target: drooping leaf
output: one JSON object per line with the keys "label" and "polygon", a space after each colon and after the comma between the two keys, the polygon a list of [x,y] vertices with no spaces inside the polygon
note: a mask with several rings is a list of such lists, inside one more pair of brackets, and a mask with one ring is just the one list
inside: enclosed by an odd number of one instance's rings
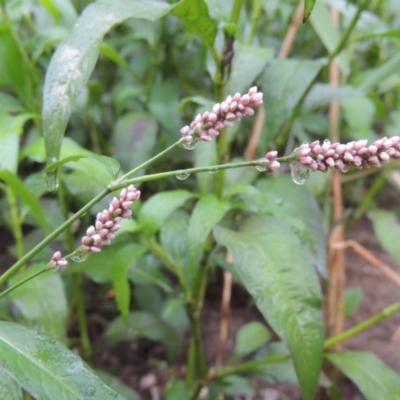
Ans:
{"label": "drooping leaf", "polygon": [[264,69],[266,65],[270,62],[273,56],[274,52],[273,48],[266,47],[250,46],[236,42],[234,50],[234,57],[232,61],[232,65],[229,79],[225,91],[226,95],[232,95],[237,92],[242,93],[246,93],[255,80]]}
{"label": "drooping leaf", "polygon": [[[64,340],[66,336],[66,324],[68,309],[67,301],[61,276],[57,273],[47,272],[34,278],[12,291],[9,295],[14,305],[23,318],[31,328],[43,332],[52,337],[59,340]],[[16,275],[10,279],[10,286],[40,270],[45,268],[45,264],[37,264],[31,266],[26,270]]]}
{"label": "drooping leaf", "polygon": [[118,378],[104,371],[96,369],[95,374],[105,383],[114,390],[121,395],[127,400],[140,400],[140,397],[138,393],[125,384],[121,382]]}
{"label": "drooping leaf", "polygon": [[180,17],[187,31],[192,32],[200,36],[208,46],[213,46],[215,37],[217,32],[217,25],[210,17],[207,4],[202,0],[198,0],[194,1],[190,0],[182,0],[172,12],[176,16]]}
{"label": "drooping leaf", "polygon": [[396,261],[400,263],[400,249],[399,245],[400,231],[400,224],[395,215],[388,211],[381,209],[377,210],[373,210],[368,212],[368,217],[373,224],[374,231],[381,245]]}
{"label": "drooping leaf", "polygon": [[38,200],[30,190],[21,182],[17,176],[12,173],[8,171],[0,171],[0,179],[7,183],[7,184],[22,200],[30,209],[34,215],[37,221],[44,231],[47,232],[47,224],[45,219],[44,212]]}
{"label": "drooping leaf", "polygon": [[235,354],[241,357],[245,356],[251,353],[259,348],[267,342],[271,338],[271,334],[265,325],[257,321],[251,321],[240,328],[237,333],[236,338]]}
{"label": "drooping leaf", "polygon": [[203,246],[207,237],[215,226],[222,218],[229,209],[230,205],[227,201],[219,200],[217,196],[210,194],[201,197],[195,206],[190,217],[187,236],[188,258],[188,268],[189,282],[194,283],[199,265],[203,252]]}
{"label": "drooping leaf", "polygon": [[172,360],[176,355],[179,348],[180,338],[176,331],[166,322],[161,319],[146,312],[131,312],[126,320],[120,316],[110,323],[105,333],[106,339],[111,343],[122,341],[132,341],[139,337],[143,337],[155,341],[161,341],[166,349],[169,360]]}
{"label": "drooping leaf", "polygon": [[318,281],[308,252],[286,222],[273,217],[259,216],[249,218],[241,223],[241,232],[233,231],[220,227],[214,228],[214,235],[218,243],[227,247],[233,255],[237,269],[242,282],[254,300],[259,310],[274,329],[285,341],[291,353],[304,400],[313,399],[317,384],[322,361],[323,335],[323,322],[321,308],[321,294]]}
{"label": "drooping leaf", "polygon": [[[146,113],[127,113],[117,120],[114,130],[114,139],[116,147],[115,157],[120,161],[124,171],[128,171],[150,159],[153,154],[153,150],[156,140],[158,126],[152,116]],[[136,175],[142,175],[145,170],[143,170]]]}
{"label": "drooping leaf", "polygon": [[344,315],[345,317],[349,317],[353,315],[357,310],[361,303],[363,296],[363,292],[361,288],[356,286],[352,287],[346,288],[345,292],[344,305]]}
{"label": "drooping leaf", "polygon": [[[93,70],[99,54],[102,38],[114,25],[122,22],[129,18],[143,18],[153,21],[165,15],[174,6],[151,0],[144,2],[140,1],[106,0],[98,0],[87,7],[81,15],[71,32],[58,47],[52,59],[46,75],[44,90],[43,119],[43,126],[47,160],[48,164],[58,161],[63,136],[76,99],[79,92],[86,83]],[[56,171],[47,176],[50,190],[54,190],[56,183]]]}
{"label": "drooping leaf", "polygon": [[300,219],[309,230],[312,238],[311,249],[311,254],[314,264],[321,275],[325,277],[328,275],[327,268],[326,241],[322,222],[323,218],[321,210],[316,200],[307,189],[303,186],[294,185],[291,179],[286,175],[282,175],[278,177],[259,181],[257,184],[258,189],[265,194],[271,212],[278,217],[282,215],[288,218],[289,221],[291,217]]}
{"label": "drooping leaf", "polygon": [[156,233],[166,218],[175,210],[184,204],[189,199],[194,195],[189,192],[184,190],[177,190],[164,192],[156,194],[146,201],[140,210],[138,218],[146,235],[151,236]]}
{"label": "drooping leaf", "polygon": [[63,398],[71,400],[79,399],[84,400],[94,399],[115,400],[124,398],[107,386],[83,363],[82,359],[59,342],[42,333],[26,328],[21,325],[0,320],[0,352],[2,356],[0,360],[0,366],[24,389],[35,398],[43,400],[51,400]]}
{"label": "drooping leaf", "polygon": [[367,400],[385,399],[400,400],[400,377],[395,371],[388,367],[385,363],[372,353],[353,351],[341,352],[328,354],[324,356],[356,384]]}
{"label": "drooping leaf", "polygon": [[263,74],[264,102],[263,102],[266,113],[267,145],[275,138],[279,130],[292,113],[307,87],[313,80],[325,63],[324,59],[312,60],[298,60],[290,59],[284,60],[274,59],[265,69]]}

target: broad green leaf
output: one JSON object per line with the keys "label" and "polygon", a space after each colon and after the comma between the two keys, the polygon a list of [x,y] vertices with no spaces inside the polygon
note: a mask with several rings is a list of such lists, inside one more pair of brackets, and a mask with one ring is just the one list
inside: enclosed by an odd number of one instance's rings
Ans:
{"label": "broad green leaf", "polygon": [[106,339],[111,343],[122,341],[127,341],[131,342],[139,337],[144,337],[151,340],[162,342],[167,352],[168,359],[171,360],[176,356],[180,343],[180,338],[176,331],[167,323],[159,318],[146,312],[141,312],[137,311],[129,314],[127,321],[121,317],[117,318],[109,324],[105,333]]}
{"label": "broad green leaf", "polygon": [[20,114],[15,116],[0,112],[0,170],[7,170],[16,173],[18,167],[19,137],[22,132],[23,127],[26,121],[32,117],[32,114]]}
{"label": "broad green leaf", "polygon": [[77,161],[83,158],[92,158],[99,162],[110,174],[114,178],[116,178],[120,170],[120,166],[117,160],[111,157],[104,156],[95,154],[89,154],[85,155],[81,154],[73,155],[68,157],[60,159],[60,160],[48,166],[44,169],[44,172],[49,172],[58,169],[59,167],[68,163]]}
{"label": "broad green leaf", "polygon": [[237,92],[245,94],[259,75],[264,69],[268,62],[270,62],[274,54],[274,50],[268,47],[252,46],[247,45],[236,42],[234,50],[234,57],[232,61],[232,65],[229,80],[225,92],[228,95],[232,95]]}
{"label": "broad green leaf", "polygon": [[220,227],[214,228],[214,235],[218,243],[227,247],[232,254],[242,282],[254,300],[258,308],[272,328],[284,339],[291,353],[304,400],[313,400],[317,384],[322,361],[322,356],[324,331],[321,307],[321,294],[318,280],[312,265],[312,261],[307,250],[286,222],[273,217],[261,216],[255,216],[240,222],[241,231],[233,231]]}
{"label": "broad green leaf", "polygon": [[44,231],[47,232],[47,224],[45,219],[44,212],[38,200],[30,190],[21,182],[17,176],[8,171],[0,171],[0,180],[3,180],[21,199],[30,209],[37,220],[37,221]]}
{"label": "broad green leaf", "polygon": [[290,117],[292,113],[308,86],[312,81],[326,62],[322,59],[312,60],[299,60],[289,59],[283,60],[275,59],[265,68],[263,76],[264,100],[264,105],[266,113],[267,145],[274,139],[283,125]]}
{"label": "broad green leaf", "polygon": [[190,398],[190,393],[185,380],[181,379],[178,379],[172,376],[170,380],[169,380],[165,390],[165,394],[166,400],[186,399]]}
{"label": "broad green leaf", "polygon": [[153,315],[157,316],[161,316],[163,307],[164,298],[161,289],[154,285],[138,285],[134,291],[134,296],[137,303],[139,309],[148,312]]}
{"label": "broad green leaf", "polygon": [[[352,139],[357,140],[367,139],[373,141],[375,139],[372,127],[375,115],[375,106],[372,100],[365,96],[353,96],[349,97],[343,98],[340,101],[341,108],[343,111],[344,117],[349,126],[349,135]],[[363,119],[358,117],[363,114]]]}
{"label": "broad green leaf", "polygon": [[137,259],[139,253],[143,254],[146,250],[144,246],[134,243],[127,244],[121,243],[123,244],[114,244],[110,246],[104,247],[100,253],[94,253],[89,255],[83,262],[77,263],[70,263],[64,273],[71,273],[82,272],[95,282],[100,283],[113,282],[113,269],[114,259],[117,257],[119,253],[127,255],[125,262],[128,267]]}
{"label": "broad green leaf", "polygon": [[235,354],[240,357],[245,356],[253,352],[262,346],[271,339],[271,334],[265,325],[257,321],[251,321],[241,327],[237,332],[236,339]]}
{"label": "broad green leaf", "polygon": [[289,221],[293,217],[302,220],[311,233],[312,240],[311,247],[311,254],[314,264],[321,275],[327,278],[328,274],[327,269],[326,240],[322,222],[324,218],[317,202],[308,190],[303,186],[294,185],[290,177],[286,175],[282,175],[278,177],[259,181],[257,184],[258,189],[265,194],[268,201],[271,212],[277,216],[282,215],[286,216]]}
{"label": "broad green leaf", "polygon": [[65,399],[72,400],[78,399],[87,400],[91,399],[114,400],[124,400],[116,392],[104,384],[83,362],[77,355],[68,349],[62,344],[46,335],[14,323],[0,321],[0,352],[2,356],[0,360],[0,365],[6,372],[11,377],[24,389],[35,398],[43,400]]}
{"label": "broad green leaf", "polygon": [[371,221],[373,225],[374,231],[382,247],[398,262],[400,262],[400,249],[399,245],[400,231],[400,224],[395,215],[391,212],[381,209],[379,210],[373,210],[368,212],[367,216]]}
{"label": "broad green leaf", "polygon": [[196,204],[190,217],[187,235],[188,259],[188,266],[189,282],[194,284],[203,252],[203,248],[205,240],[212,230],[230,208],[230,204],[228,202],[218,199],[218,197],[212,194],[202,196]]}
{"label": "broad green leaf", "polygon": [[184,266],[187,262],[187,238],[189,215],[181,210],[176,210],[162,225],[160,229],[160,244],[177,263]]}
{"label": "broad green leaf", "polygon": [[[153,149],[156,143],[157,132],[158,128],[157,124],[150,114],[146,113],[127,113],[118,119],[115,125],[113,138],[116,146],[116,151],[115,156],[120,162],[124,171],[129,171],[150,159],[153,154]],[[137,175],[142,175],[145,170],[141,170]]]}
{"label": "broad green leaf", "polygon": [[125,246],[117,252],[112,261],[112,268],[113,286],[116,294],[116,298],[118,309],[122,316],[126,318],[128,316],[131,297],[130,285],[128,279],[128,270],[132,263],[145,253],[147,251],[143,246],[133,243],[132,244]]}
{"label": "broad green leaf", "polygon": [[327,354],[325,357],[331,362],[349,378],[356,384],[367,400],[387,399],[396,400],[400,400],[400,376],[375,355],[367,352],[346,351],[344,352]]}
{"label": "broad green leaf", "polygon": [[200,36],[208,46],[213,46],[217,30],[217,25],[210,17],[207,4],[202,0],[182,0],[171,13],[179,17],[180,17],[186,30],[194,33]]}
{"label": "broad green leaf", "polygon": [[[194,167],[200,167],[214,165],[218,164],[217,159],[217,145],[216,141],[213,141],[209,143],[204,142],[200,142],[193,151],[194,161]],[[196,178],[199,190],[203,194],[209,193],[212,187],[215,180],[217,171],[211,167],[208,173],[202,173],[196,174]]]}
{"label": "broad green leaf", "polygon": [[162,314],[162,318],[180,332],[183,333],[188,329],[190,323],[185,308],[185,304],[184,299],[171,297],[164,302],[164,308]]}
{"label": "broad green leaf", "polygon": [[144,204],[140,210],[138,220],[142,225],[143,229],[147,236],[153,236],[159,229],[163,223],[170,215],[174,211],[184,204],[189,199],[194,196],[190,192],[183,190],[177,190],[173,191],[169,191],[155,194],[148,200]]}
{"label": "broad green leaf", "polygon": [[249,378],[233,374],[217,380],[215,383],[211,383],[210,388],[211,393],[223,393],[228,396],[244,396],[254,394],[255,389],[252,383]]}
{"label": "broad green leaf", "polygon": [[[46,74],[44,90],[43,117],[43,126],[47,160],[48,164],[58,161],[63,136],[76,99],[82,87],[86,84],[93,70],[98,57],[103,36],[115,25],[124,21],[129,18],[143,18],[153,21],[165,15],[173,6],[156,1],[132,1],[128,2],[121,0],[98,0],[90,5],[84,10],[71,32],[58,47],[53,56]],[[48,177],[48,185],[51,190],[55,190],[56,180],[56,172],[52,172]]]}
{"label": "broad green leaf", "polygon": [[304,2],[303,19],[303,23],[306,23],[310,16],[312,12],[316,2],[316,0],[305,0]]}
{"label": "broad green leaf", "polygon": [[105,383],[119,394],[123,396],[127,400],[140,400],[140,397],[138,393],[125,384],[121,382],[118,378],[104,371],[96,369],[95,372],[98,377]]}
{"label": "broad green leaf", "polygon": [[[59,340],[65,340],[66,334],[66,327],[68,308],[67,302],[62,279],[59,273],[51,272],[47,272],[32,279],[16,289],[9,294],[11,300],[16,308],[30,328],[43,332],[52,337]],[[10,279],[9,286],[13,285],[40,270],[45,269],[45,264],[35,264]]]}
{"label": "broad green leaf", "polygon": [[22,400],[24,399],[22,391],[20,387],[10,376],[6,374],[4,370],[0,366],[0,398],[4,400]]}
{"label": "broad green leaf", "polygon": [[0,92],[0,111],[1,109],[3,113],[19,113],[23,111],[24,111],[24,109],[20,102],[13,96],[7,93]]}
{"label": "broad green leaf", "polygon": [[353,315],[357,310],[361,303],[363,296],[363,292],[361,288],[359,287],[348,287],[350,288],[346,288],[345,292],[344,303],[344,315],[345,317],[349,317]]}
{"label": "broad green leaf", "polygon": [[391,75],[398,73],[400,66],[400,53],[396,53],[395,55],[380,66],[372,70],[367,72],[362,80],[358,83],[357,87],[364,91],[368,91],[375,87],[379,84],[386,78]]}

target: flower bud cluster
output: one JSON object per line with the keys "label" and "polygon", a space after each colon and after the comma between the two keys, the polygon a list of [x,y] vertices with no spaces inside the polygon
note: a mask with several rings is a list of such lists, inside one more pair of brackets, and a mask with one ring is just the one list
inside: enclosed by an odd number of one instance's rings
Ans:
{"label": "flower bud cluster", "polygon": [[269,151],[265,156],[265,160],[268,162],[263,166],[265,166],[267,171],[271,172],[275,172],[276,171],[280,168],[280,164],[276,159],[278,154],[277,151]]}
{"label": "flower bud cluster", "polygon": [[61,253],[60,251],[56,251],[53,255],[51,259],[50,264],[51,265],[54,267],[63,267],[67,265],[68,263],[68,261],[64,258],[63,258]]}
{"label": "flower bud cluster", "polygon": [[244,115],[254,115],[253,107],[257,106],[263,103],[263,94],[257,91],[257,87],[251,87],[247,94],[241,95],[239,92],[232,96],[228,96],[222,103],[218,103],[213,106],[212,111],[206,111],[203,115],[198,114],[191,124],[182,128],[180,132],[186,144],[198,140],[210,142],[212,138],[219,135],[219,131],[226,127],[232,126],[235,121],[239,121]]}
{"label": "flower bud cluster", "polygon": [[84,249],[88,252],[100,252],[102,247],[106,245],[110,245],[115,236],[115,234],[120,228],[119,222],[124,218],[129,218],[132,214],[131,207],[134,201],[138,200],[140,196],[140,191],[136,189],[132,184],[129,187],[121,191],[119,198],[114,197],[110,203],[109,208],[97,214],[95,225],[90,226],[86,231],[86,235],[82,237],[82,244]]}
{"label": "flower bud cluster", "polygon": [[[83,250],[86,254],[91,252],[94,253],[100,252],[103,246],[110,245],[115,236],[115,234],[120,228],[119,222],[124,218],[129,218],[132,214],[131,207],[134,201],[138,200],[140,196],[140,191],[136,189],[132,184],[129,187],[122,190],[118,198],[114,197],[109,204],[109,208],[97,214],[95,224],[87,229],[86,234],[81,239]],[[62,267],[68,264],[68,261],[62,257],[61,252],[58,251],[53,254],[50,264],[55,267]]]}
{"label": "flower bud cluster", "polygon": [[336,143],[332,143],[326,139],[321,145],[319,141],[315,141],[310,144],[305,143],[294,150],[292,154],[298,156],[300,163],[314,171],[318,170],[324,172],[331,168],[335,168],[345,172],[352,166],[360,169],[362,168],[379,167],[383,164],[390,162],[391,160],[400,158],[400,137],[396,136],[389,138],[385,137],[377,140],[369,145],[367,140],[352,141],[346,144]]}

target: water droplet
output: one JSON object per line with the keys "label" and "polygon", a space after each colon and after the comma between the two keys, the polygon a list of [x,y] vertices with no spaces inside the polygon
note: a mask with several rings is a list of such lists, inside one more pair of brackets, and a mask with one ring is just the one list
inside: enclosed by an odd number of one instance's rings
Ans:
{"label": "water droplet", "polygon": [[70,259],[75,262],[79,263],[85,261],[88,255],[87,251],[79,250],[72,254],[70,258]]}
{"label": "water droplet", "polygon": [[87,386],[86,393],[87,395],[92,396],[95,394],[96,390],[94,387],[90,386],[88,388]]}
{"label": "water droplet", "polygon": [[182,144],[182,147],[186,149],[187,150],[192,150],[196,147],[199,142],[199,139],[195,138],[192,138],[194,139],[190,142],[186,142]]}
{"label": "water droplet", "polygon": [[51,163],[56,163],[58,160],[58,158],[56,157],[52,157],[51,159]]}
{"label": "water droplet", "polygon": [[263,172],[267,170],[267,167],[263,165],[256,165],[255,167],[258,171]]}
{"label": "water droplet", "polygon": [[208,171],[210,174],[214,174],[218,172],[218,168],[216,167],[210,167],[208,170]]}
{"label": "water droplet", "polygon": [[187,171],[183,170],[179,171],[176,175],[176,178],[179,180],[183,180],[187,179],[190,175]]}
{"label": "water droplet", "polygon": [[290,163],[290,167],[292,179],[295,183],[301,185],[305,183],[309,177],[310,173],[310,169],[302,164],[301,164],[299,160],[292,160]]}
{"label": "water droplet", "polygon": [[325,139],[324,142],[325,144],[329,144],[330,146],[331,143],[329,139]]}
{"label": "water droplet", "polygon": [[347,166],[346,166],[342,168],[341,172],[343,173],[347,173],[349,171],[349,167]]}

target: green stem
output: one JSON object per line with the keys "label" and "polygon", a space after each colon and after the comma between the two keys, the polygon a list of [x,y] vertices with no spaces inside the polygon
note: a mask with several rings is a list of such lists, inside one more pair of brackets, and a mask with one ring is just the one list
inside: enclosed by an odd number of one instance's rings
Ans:
{"label": "green stem", "polygon": [[85,357],[89,357],[92,352],[91,344],[88,331],[88,326],[86,317],[85,306],[84,291],[82,290],[83,278],[83,274],[79,273],[74,276],[74,287],[76,295],[76,302],[78,322],[80,335],[80,342],[82,347],[83,353]]}
{"label": "green stem", "polygon": [[339,343],[349,339],[370,328],[385,319],[391,316],[400,311],[400,301],[387,307],[377,314],[366,320],[356,325],[340,334],[330,338],[325,341],[324,348],[327,349]]}
{"label": "green stem", "polygon": [[253,0],[253,5],[251,19],[251,26],[247,44],[250,45],[253,43],[255,35],[257,29],[257,25],[260,17],[261,7],[261,0]]}
{"label": "green stem", "polygon": [[[287,142],[287,138],[289,134],[291,128],[305,100],[318,78],[317,74],[309,84],[305,90],[294,108],[292,113],[290,117],[286,122],[281,128],[276,136],[277,140],[278,147],[282,146]],[[364,0],[359,6],[351,22],[343,34],[338,44],[332,53],[328,56],[328,66],[336,56],[341,52],[356,24],[362,12],[366,7],[370,0]]]}
{"label": "green stem", "polygon": [[109,189],[105,189],[95,197],[70,218],[61,225],[38,244],[21,258],[11,267],[0,276],[0,286],[4,284],[7,280],[19,270],[33,257],[43,249],[53,240],[61,233],[70,226],[73,222],[77,220],[87,212],[90,208],[96,204],[111,192]]}
{"label": "green stem", "polygon": [[233,5],[230,18],[230,22],[234,24],[237,24],[239,20],[240,16],[240,14],[244,1],[245,0],[235,0]]}
{"label": "green stem", "polygon": [[150,165],[170,151],[175,147],[181,144],[182,143],[182,139],[180,139],[172,145],[147,161],[143,163],[137,167],[133,169],[118,179],[115,183],[121,182],[125,180],[137,172],[145,168]]}
{"label": "green stem", "polygon": [[[256,167],[265,165],[265,160],[261,159],[260,160],[246,161],[243,162],[229,163],[211,166],[190,168],[189,169],[177,170],[147,175],[126,180],[122,182],[117,181],[110,184],[108,187],[110,191],[115,191],[127,186],[131,184],[136,184],[142,182],[146,182],[161,179],[168,178],[173,176],[178,177],[183,174],[185,175],[189,174],[206,172],[218,170],[223,170],[228,169],[245,167],[250,166]],[[281,158],[277,158],[277,161],[287,161],[288,159],[286,156]]]}
{"label": "green stem", "polygon": [[51,270],[52,269],[47,268],[43,268],[45,269],[40,270],[29,276],[21,280],[15,284],[11,286],[2,292],[0,294],[0,298],[4,297],[6,295],[20,286],[34,278],[42,274]]}
{"label": "green stem", "polygon": [[23,240],[23,235],[22,231],[20,218],[18,212],[18,208],[17,204],[16,197],[12,188],[5,185],[4,189],[6,193],[8,200],[10,208],[11,220],[13,235],[15,240],[16,248],[16,254],[18,258],[22,257],[24,253]]}

